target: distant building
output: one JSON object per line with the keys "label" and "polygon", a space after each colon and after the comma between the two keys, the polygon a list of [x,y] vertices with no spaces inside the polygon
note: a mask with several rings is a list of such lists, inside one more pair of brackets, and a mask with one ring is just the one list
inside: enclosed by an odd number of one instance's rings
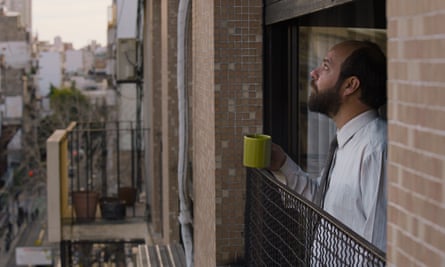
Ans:
{"label": "distant building", "polygon": [[[121,40],[133,40],[134,45],[137,35],[137,5],[138,1],[134,0],[113,0],[111,5],[108,9],[107,50],[105,51],[104,66],[105,73],[110,77],[109,84],[113,86],[118,93],[116,97],[116,102],[118,115],[118,119],[122,121],[131,121],[136,122],[138,116],[137,113],[138,100],[137,93],[138,88],[136,82],[129,79],[123,83],[116,73],[130,73],[133,78],[136,65],[134,54],[135,53],[136,45],[132,47],[128,46],[120,46]],[[120,62],[118,54],[122,56]]]}
{"label": "distant building", "polygon": [[31,48],[26,30],[20,26],[20,21],[19,14],[7,12],[7,8],[3,7],[0,10],[0,42],[0,109],[3,114],[3,124],[14,124],[18,125],[21,123],[23,99],[22,101],[23,83],[22,78],[25,73],[29,72],[31,60]]}
{"label": "distant building", "polygon": [[136,38],[136,27],[137,7],[137,0],[116,0],[112,2],[114,2],[117,8],[117,13],[120,16],[117,21],[117,35],[116,33],[118,39],[123,38]]}
{"label": "distant building", "polygon": [[31,0],[4,0],[0,5],[0,118],[0,183],[8,185],[12,182],[13,177],[12,173],[23,160],[22,153],[24,135],[22,130],[26,120],[24,114],[25,105],[24,98],[29,88],[26,76],[30,75],[31,71],[32,54],[30,40],[31,18]]}
{"label": "distant building", "polygon": [[[42,106],[43,110],[49,111],[50,107],[47,97],[50,92],[51,85],[57,88],[68,87],[74,87],[83,91],[94,102],[103,101],[97,99],[103,99],[107,105],[114,105],[114,96],[110,96],[111,92],[107,92],[108,87],[109,75],[107,72],[107,49],[94,41],[82,48],[77,50],[73,48],[72,44],[65,42],[59,36],[55,36],[53,44],[43,40],[36,43],[36,48],[38,55],[36,82],[38,90],[37,94],[42,97]],[[93,93],[92,91],[99,91]]]}
{"label": "distant building", "polygon": [[82,51],[78,50],[69,50],[65,52],[65,73],[68,74],[80,74],[84,72],[83,58],[83,54]]}
{"label": "distant building", "polygon": [[59,88],[62,84],[62,60],[60,52],[51,52],[41,52],[39,56],[39,66],[37,75],[38,77],[38,91],[39,95],[43,97],[47,96],[50,92],[51,85]]}
{"label": "distant building", "polygon": [[13,14],[9,13],[4,9],[0,9],[0,55],[3,55],[4,60],[3,62],[5,67],[9,67],[17,69],[20,68],[25,68],[29,64],[30,58],[30,49],[27,31],[23,28],[19,26],[20,24],[20,19],[18,14]]}
{"label": "distant building", "polygon": [[9,11],[13,12],[17,12],[19,15],[19,25],[20,27],[25,29],[27,32],[31,32],[32,24],[32,0],[3,0],[4,5],[6,6]]}

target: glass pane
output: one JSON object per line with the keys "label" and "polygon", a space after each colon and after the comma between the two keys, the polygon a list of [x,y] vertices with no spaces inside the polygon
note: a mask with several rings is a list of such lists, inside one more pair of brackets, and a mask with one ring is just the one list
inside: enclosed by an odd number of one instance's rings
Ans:
{"label": "glass pane", "polygon": [[386,51],[386,30],[376,29],[321,27],[300,27],[299,38],[299,89],[298,102],[300,113],[298,119],[299,129],[298,140],[300,149],[299,154],[299,163],[310,175],[318,176],[325,163],[330,140],[334,137],[336,129],[332,120],[325,116],[307,110],[307,103],[310,92],[310,71],[315,68],[321,63],[327,52],[332,46],[342,41],[350,39],[359,40],[367,40],[375,42],[381,47],[383,51]]}

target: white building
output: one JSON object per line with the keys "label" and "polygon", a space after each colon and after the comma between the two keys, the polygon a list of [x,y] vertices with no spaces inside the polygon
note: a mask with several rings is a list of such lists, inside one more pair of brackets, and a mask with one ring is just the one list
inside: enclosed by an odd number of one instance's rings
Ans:
{"label": "white building", "polygon": [[9,96],[5,97],[5,109],[4,113],[5,117],[11,120],[18,121],[22,118],[23,112],[23,100],[22,96],[18,95],[16,96]]}
{"label": "white building", "polygon": [[[132,56],[135,52],[136,46],[123,46],[122,43],[129,44],[133,43],[128,40],[136,40],[137,34],[137,10],[138,0],[114,0],[111,9],[111,13],[109,19],[109,23],[116,26],[115,30],[110,26],[108,34],[109,38],[108,41],[111,42],[111,47],[115,48],[117,56],[115,61],[112,57],[108,62],[108,71],[113,73],[111,64],[116,64],[114,74],[120,73],[129,74],[128,76],[134,76],[134,71],[126,71],[130,69],[134,69],[136,62],[129,62],[133,58]],[[131,83],[121,83],[117,84],[118,97],[116,102],[118,111],[118,119],[122,121],[131,121],[135,122],[137,118],[137,84],[129,82]],[[119,54],[122,55],[119,60]],[[115,77],[118,79],[121,77]]]}
{"label": "white building", "polygon": [[62,83],[62,58],[60,52],[52,52],[41,52],[39,59],[39,67],[37,75],[38,77],[38,89],[39,95],[44,97],[49,94],[51,85],[57,87],[61,87]]}
{"label": "white building", "polygon": [[136,29],[137,7],[137,0],[116,0],[117,8],[117,39],[124,38],[136,38]]}
{"label": "white building", "polygon": [[30,63],[31,53],[29,44],[25,41],[0,41],[0,55],[4,55],[4,63],[5,67],[10,67],[16,69],[22,68],[26,68]]}
{"label": "white building", "polygon": [[54,43],[52,49],[53,47],[53,51],[60,52],[64,52],[64,44],[61,37],[60,36],[56,36],[54,39]]}
{"label": "white building", "polygon": [[23,113],[23,101],[22,97],[23,91],[23,87],[22,78],[25,73],[29,72],[31,60],[31,47],[27,39],[27,33],[24,28],[20,24],[20,14],[17,12],[10,12],[7,7],[3,6],[0,11],[0,56],[1,60],[0,65],[0,110],[3,114],[4,119],[3,123],[14,124],[20,124]]}
{"label": "white building", "polygon": [[65,73],[70,74],[83,74],[84,72],[83,56],[83,52],[80,50],[69,50],[65,52]]}

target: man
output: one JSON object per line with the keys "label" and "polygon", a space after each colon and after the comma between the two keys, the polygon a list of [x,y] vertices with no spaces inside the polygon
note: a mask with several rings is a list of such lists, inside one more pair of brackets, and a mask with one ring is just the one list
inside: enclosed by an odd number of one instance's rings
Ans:
{"label": "man", "polygon": [[[378,116],[377,109],[386,102],[386,58],[378,46],[371,42],[345,41],[332,47],[321,64],[311,72],[311,85],[312,89],[308,104],[310,110],[327,115],[335,122],[337,129],[336,139],[338,144],[331,165],[325,167],[321,176],[316,179],[310,179],[306,173],[290,159],[278,145],[272,145],[271,164],[269,168],[273,171],[281,171],[287,179],[287,185],[310,200],[314,201],[326,211],[382,250],[386,251],[386,207],[387,203],[386,188],[387,130],[386,122]],[[327,178],[322,178],[327,171]]]}

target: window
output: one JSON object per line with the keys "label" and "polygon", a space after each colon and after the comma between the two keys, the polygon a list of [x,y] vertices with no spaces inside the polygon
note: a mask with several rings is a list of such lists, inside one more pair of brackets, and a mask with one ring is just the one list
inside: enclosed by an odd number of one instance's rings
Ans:
{"label": "window", "polygon": [[310,91],[310,71],[319,65],[329,48],[340,41],[348,39],[369,40],[378,43],[385,52],[386,50],[386,40],[385,1],[366,1],[353,2],[303,16],[266,26],[265,39],[265,88],[264,99],[265,115],[264,120],[265,132],[271,135],[274,142],[280,144],[293,159],[305,170],[313,175],[318,175],[325,162],[330,141],[335,133],[335,125],[328,117],[308,111],[307,102]]}

